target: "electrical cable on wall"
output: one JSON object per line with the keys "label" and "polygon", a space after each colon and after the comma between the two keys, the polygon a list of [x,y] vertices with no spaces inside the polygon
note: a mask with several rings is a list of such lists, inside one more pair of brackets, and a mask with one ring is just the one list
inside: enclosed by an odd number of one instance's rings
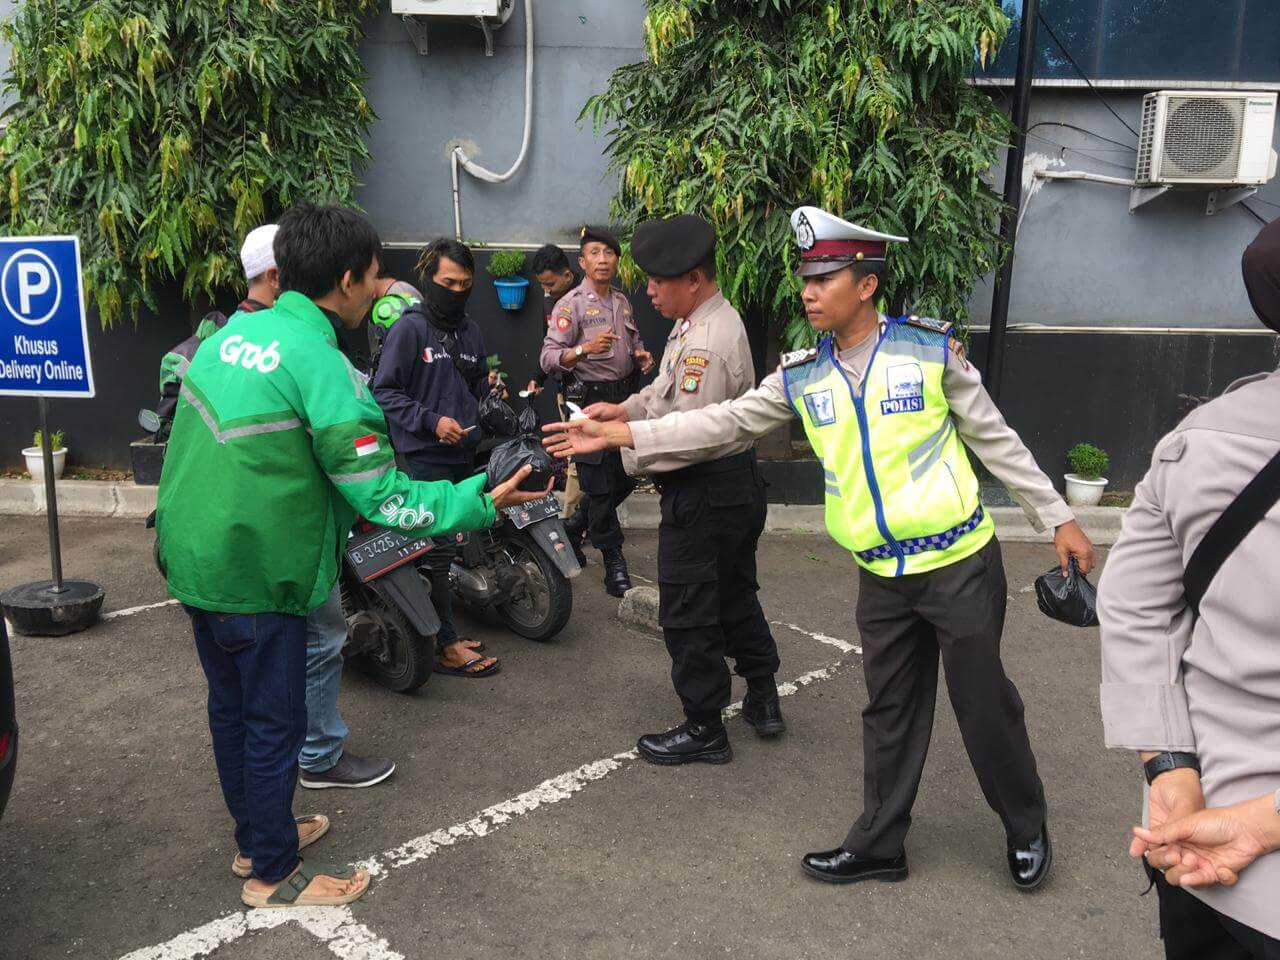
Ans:
{"label": "electrical cable on wall", "polygon": [[510,180],[521,168],[527,156],[532,133],[534,44],[533,13],[533,0],[524,0],[525,16],[525,36],[524,117],[521,147],[513,164],[505,173],[497,173],[481,166],[469,158],[461,146],[455,146],[450,155],[454,211],[455,239],[462,241],[460,189],[459,184],[459,165],[476,178],[492,183],[501,183]]}

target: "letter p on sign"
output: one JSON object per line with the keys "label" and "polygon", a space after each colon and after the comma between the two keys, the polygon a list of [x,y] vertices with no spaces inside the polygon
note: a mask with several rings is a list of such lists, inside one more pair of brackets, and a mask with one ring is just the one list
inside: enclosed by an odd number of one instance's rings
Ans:
{"label": "letter p on sign", "polygon": [[52,283],[52,273],[46,265],[37,261],[26,261],[18,264],[18,284],[20,303],[20,312],[27,317],[32,315],[32,298],[48,292]]}

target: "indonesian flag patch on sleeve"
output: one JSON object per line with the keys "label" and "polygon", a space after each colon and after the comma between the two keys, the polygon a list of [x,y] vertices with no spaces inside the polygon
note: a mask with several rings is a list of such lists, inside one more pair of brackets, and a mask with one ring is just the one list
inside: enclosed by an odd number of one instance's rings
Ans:
{"label": "indonesian flag patch on sleeve", "polygon": [[354,439],[354,445],[355,451],[358,457],[374,454],[381,450],[376,434],[370,434]]}

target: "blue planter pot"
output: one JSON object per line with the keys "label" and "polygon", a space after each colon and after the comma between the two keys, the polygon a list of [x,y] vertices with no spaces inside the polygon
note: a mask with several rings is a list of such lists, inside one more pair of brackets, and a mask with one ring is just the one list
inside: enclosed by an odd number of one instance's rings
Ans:
{"label": "blue planter pot", "polygon": [[524,305],[530,282],[526,278],[513,276],[493,280],[498,294],[500,305],[503,309],[515,311],[521,309]]}

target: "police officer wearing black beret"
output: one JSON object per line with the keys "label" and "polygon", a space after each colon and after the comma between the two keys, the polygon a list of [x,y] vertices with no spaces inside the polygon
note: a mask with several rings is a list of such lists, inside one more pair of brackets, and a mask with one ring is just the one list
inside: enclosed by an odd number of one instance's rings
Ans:
{"label": "police officer wearing black beret", "polygon": [[[757,598],[756,551],[766,516],[765,493],[750,440],[687,456],[669,456],[644,466],[662,493],[658,554],[659,617],[672,663],[672,679],[687,721],[672,730],[639,738],[639,753],[651,763],[728,762],[733,754],[720,713],[730,702],[729,656],[749,686],[743,715],[760,736],[775,736],[784,730],[775,678],[779,663],[776,645]],[[641,223],[632,240],[632,256],[649,277],[647,291],[656,310],[673,323],[655,382],[620,404],[593,404],[584,411],[595,419],[637,421],[705,407],[741,396],[754,386],[754,370],[746,332],[740,317],[716,286],[715,230],[699,216],[687,215]],[[638,471],[633,451],[622,451],[628,474]]]}

